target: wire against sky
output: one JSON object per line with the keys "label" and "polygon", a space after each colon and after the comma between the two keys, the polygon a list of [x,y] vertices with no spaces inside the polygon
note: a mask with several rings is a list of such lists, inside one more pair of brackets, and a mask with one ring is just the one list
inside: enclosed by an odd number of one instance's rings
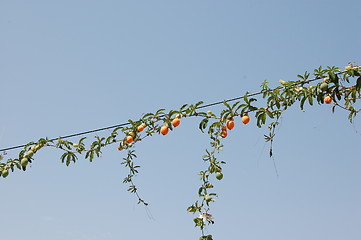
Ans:
{"label": "wire against sky", "polygon": [[[74,137],[88,134],[102,131],[115,128],[120,127],[126,126],[130,124],[128,121],[127,123],[123,123],[111,126],[86,131],[68,135],[51,139],[49,140],[52,141],[61,138],[61,139],[65,139]],[[244,97],[242,96],[238,97],[237,97],[225,100],[199,106],[195,109],[200,109],[209,107],[222,104],[225,102],[230,102],[242,99]],[[26,146],[24,143],[23,145],[21,145],[0,149],[0,152],[2,152],[17,149]],[[315,79],[305,80],[302,82],[295,82],[295,85],[304,84],[306,84],[320,79],[322,78],[313,78]],[[265,91],[259,91],[261,92],[251,93],[246,96],[254,96],[262,94]],[[270,89],[266,92],[271,91],[275,89]],[[344,72],[340,72],[339,74],[343,73]]]}

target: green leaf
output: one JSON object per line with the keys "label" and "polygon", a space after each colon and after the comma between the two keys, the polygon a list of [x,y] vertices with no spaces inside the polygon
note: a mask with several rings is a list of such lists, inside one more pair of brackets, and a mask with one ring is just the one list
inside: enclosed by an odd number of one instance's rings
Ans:
{"label": "green leaf", "polygon": [[308,100],[310,105],[313,105],[313,99],[312,95],[308,95]]}
{"label": "green leaf", "polygon": [[245,93],[247,94],[243,96],[243,98],[245,102],[245,103],[249,104],[248,95],[248,93]]}
{"label": "green leaf", "polygon": [[257,125],[260,129],[262,125],[264,120],[263,120],[265,117],[265,113],[263,112],[264,113],[260,113],[257,118]]}
{"label": "green leaf", "polygon": [[300,107],[303,112],[304,109],[304,104],[307,98],[307,96],[304,96],[301,101],[300,103]]}
{"label": "green leaf", "polygon": [[356,100],[356,90],[352,90],[351,94],[353,99]]}
{"label": "green leaf", "polygon": [[231,106],[225,101],[223,101],[223,104],[230,110],[232,110]]}
{"label": "green leaf", "polygon": [[197,108],[205,102],[202,101],[200,101],[196,103],[195,106]]}
{"label": "green leaf", "polygon": [[70,166],[69,165],[71,161],[71,155],[67,154],[66,162],[66,166]]}
{"label": "green leaf", "polygon": [[[144,115],[143,115],[142,119],[145,119],[149,117],[153,117],[155,115],[152,113],[148,113]],[[120,127],[117,129],[121,129],[123,127]]]}
{"label": "green leaf", "polygon": [[262,124],[264,125],[266,121],[267,115],[263,113],[262,116]]}
{"label": "green leaf", "polygon": [[165,114],[164,113],[165,109],[158,109],[160,110],[156,111],[155,115]]}
{"label": "green leaf", "polygon": [[359,77],[358,78],[356,82],[356,91],[360,91],[361,87],[361,76]]}
{"label": "green leaf", "polygon": [[266,110],[267,115],[271,118],[274,118],[274,116],[272,112],[268,110]]}
{"label": "green leaf", "polygon": [[185,110],[184,109],[189,105],[187,104],[183,104],[185,105],[182,105],[179,111],[181,112]]}
{"label": "green leaf", "polygon": [[339,101],[340,99],[341,101],[341,95],[337,86],[334,90],[333,99],[335,99],[335,95]]}
{"label": "green leaf", "polygon": [[192,213],[196,212],[196,207],[193,205],[187,208],[188,213],[189,212],[194,212]]}
{"label": "green leaf", "polygon": [[203,226],[204,224],[202,219],[200,218],[194,218],[193,221],[195,222],[196,226]]}
{"label": "green leaf", "polygon": [[330,81],[336,85],[337,87],[339,84],[339,79],[337,75],[332,72],[329,72],[329,77]]}
{"label": "green leaf", "polygon": [[203,133],[205,128],[206,129],[209,119],[208,118],[204,118],[200,123],[199,126],[199,128]]}

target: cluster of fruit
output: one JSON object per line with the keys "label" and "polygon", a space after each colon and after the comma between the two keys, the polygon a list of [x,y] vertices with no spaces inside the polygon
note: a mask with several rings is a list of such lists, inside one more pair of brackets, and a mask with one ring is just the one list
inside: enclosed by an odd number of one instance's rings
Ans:
{"label": "cluster of fruit", "polygon": [[[222,138],[226,138],[228,135],[227,129],[230,130],[232,130],[234,127],[235,125],[233,117],[232,119],[228,120],[226,124],[227,125],[223,127],[221,132],[221,136]],[[250,122],[250,118],[248,114],[247,113],[243,116],[242,116],[241,120],[243,124],[248,124]]]}
{"label": "cluster of fruit", "polygon": [[[133,143],[136,135],[133,131],[132,131],[128,133],[124,140],[124,143],[131,144]],[[173,127],[178,127],[180,124],[180,119],[181,117],[178,113],[175,118],[171,121]],[[165,124],[159,129],[159,132],[163,135],[164,135],[168,134],[169,130],[169,127]],[[141,123],[137,128],[138,133],[139,132],[141,132],[146,128],[146,124],[145,123]],[[118,144],[118,150],[120,151],[124,149],[121,143],[119,146]]]}

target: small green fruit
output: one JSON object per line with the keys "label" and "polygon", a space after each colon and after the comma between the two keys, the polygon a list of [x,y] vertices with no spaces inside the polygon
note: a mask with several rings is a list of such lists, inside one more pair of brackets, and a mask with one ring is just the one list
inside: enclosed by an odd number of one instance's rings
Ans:
{"label": "small green fruit", "polygon": [[320,90],[325,91],[329,90],[328,89],[328,84],[326,82],[322,82],[324,83],[321,83],[320,88]]}
{"label": "small green fruit", "polygon": [[223,173],[221,172],[217,172],[216,174],[216,178],[219,180],[221,180],[223,177]]}
{"label": "small green fruit", "polygon": [[21,163],[22,166],[25,167],[27,166],[29,162],[28,158],[22,158],[20,163]]}
{"label": "small green fruit", "polygon": [[9,173],[8,174],[8,170],[3,170],[1,174],[3,178],[6,178],[7,177]]}
{"label": "small green fruit", "polygon": [[29,150],[24,156],[24,157],[29,158],[31,158],[34,154],[35,153],[31,150]]}

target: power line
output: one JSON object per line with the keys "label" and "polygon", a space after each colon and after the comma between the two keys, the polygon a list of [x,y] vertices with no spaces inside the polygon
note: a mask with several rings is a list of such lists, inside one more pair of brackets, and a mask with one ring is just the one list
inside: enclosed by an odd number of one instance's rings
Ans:
{"label": "power line", "polygon": [[[61,137],[50,139],[50,141],[53,141],[59,139],[59,138],[64,139],[70,138],[78,136],[85,135],[91,133],[98,132],[114,128],[126,126],[130,124],[128,121],[127,123],[123,123],[111,126],[86,131],[73,134],[67,135]],[[241,97],[237,97],[225,100],[199,106],[196,109],[206,108],[209,107],[222,104],[225,102],[230,102],[242,99],[243,97],[242,95]],[[25,145],[21,145],[0,149],[0,153],[1,152],[22,148],[27,145],[23,144]],[[302,83],[305,84],[321,79],[319,78],[313,78],[315,79],[306,80]],[[246,96],[255,96],[261,94],[265,92],[259,91],[261,92],[251,93]],[[300,82],[296,83],[296,85],[301,84]],[[271,91],[275,89],[270,89],[267,91]]]}

